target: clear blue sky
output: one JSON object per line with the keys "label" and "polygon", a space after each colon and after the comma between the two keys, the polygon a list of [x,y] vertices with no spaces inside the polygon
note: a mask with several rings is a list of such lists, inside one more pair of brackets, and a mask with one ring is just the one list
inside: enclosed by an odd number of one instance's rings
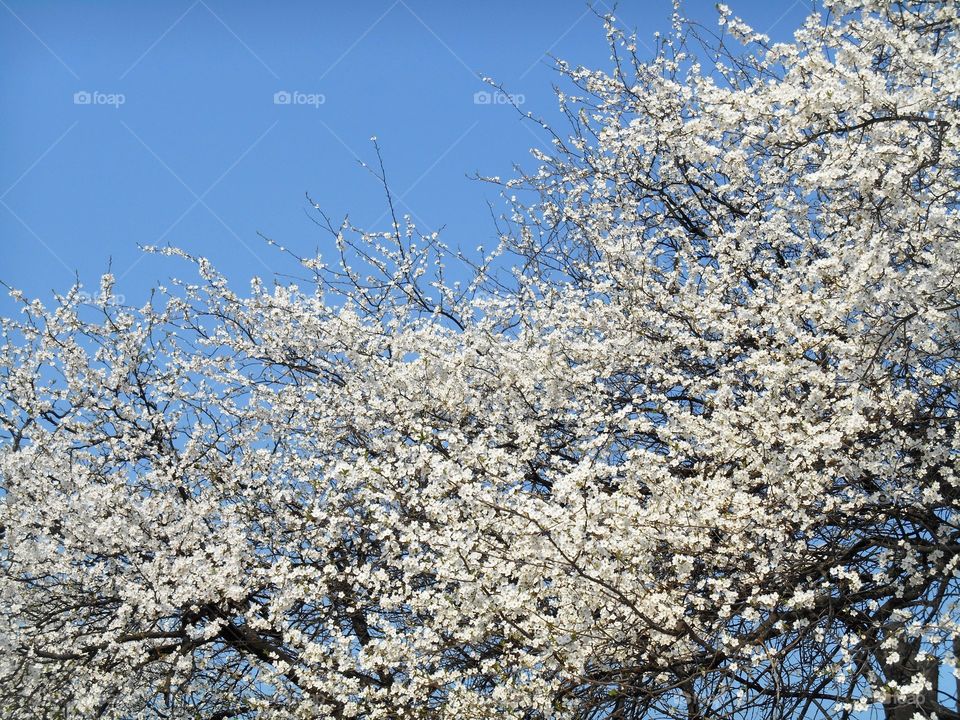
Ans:
{"label": "clear blue sky", "polygon": [[[304,254],[328,241],[308,217],[307,192],[334,218],[348,212],[359,225],[387,227],[382,191],[356,160],[373,161],[372,134],[380,138],[392,191],[425,230],[444,226],[446,242],[466,248],[491,244],[494,232],[486,202],[497,202],[496,188],[468,178],[471,173],[509,177],[514,162],[530,163],[529,148],[545,139],[506,105],[475,103],[475,92],[486,90],[478,75],[490,75],[524,98],[524,109],[556,119],[549,54],[589,66],[606,67],[608,53],[601,24],[583,0],[491,0],[483,3],[430,0],[377,0],[349,2],[227,2],[223,0],[169,0],[162,2],[0,0],[0,104],[0,279],[36,297],[67,289],[76,275],[92,290],[110,262],[127,302],[142,303],[150,287],[187,270],[172,261],[139,253],[138,244],[173,244],[210,258],[240,288],[255,274],[265,278],[289,266],[257,236],[257,230]],[[727,0],[734,12],[777,39],[788,36],[808,11],[810,0]],[[620,1],[616,17],[644,39],[669,28],[670,0]],[[713,2],[686,0],[688,14],[713,24]],[[290,104],[274,103],[275,92],[299,93]],[[0,313],[12,308],[4,294]]]}

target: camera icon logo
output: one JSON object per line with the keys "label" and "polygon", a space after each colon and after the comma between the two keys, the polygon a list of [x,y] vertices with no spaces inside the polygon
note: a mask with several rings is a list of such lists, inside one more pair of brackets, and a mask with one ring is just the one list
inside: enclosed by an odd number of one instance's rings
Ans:
{"label": "camera icon logo", "polygon": [[83,90],[82,91],[78,91],[73,94],[73,100],[74,104],[79,105],[88,105],[92,103],[93,98],[91,93],[87,91]]}
{"label": "camera icon logo", "polygon": [[274,93],[273,98],[274,104],[279,105],[287,105],[291,104],[292,100],[292,96],[290,92],[283,90]]}

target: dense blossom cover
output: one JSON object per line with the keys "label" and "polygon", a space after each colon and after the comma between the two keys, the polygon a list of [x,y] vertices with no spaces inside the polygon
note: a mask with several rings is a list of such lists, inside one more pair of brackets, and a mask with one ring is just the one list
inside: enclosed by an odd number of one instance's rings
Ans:
{"label": "dense blossom cover", "polygon": [[199,280],[160,291],[140,309],[112,303],[109,275],[93,302],[78,286],[48,306],[21,296],[22,316],[3,320],[0,356],[0,718],[464,718],[855,718],[960,718],[952,676],[959,651],[957,417],[960,339],[960,142],[958,8],[952,1],[829,1],[784,44],[772,44],[721,7],[718,34],[678,19],[650,62],[607,20],[614,62],[609,73],[559,65],[575,93],[559,96],[574,132],[554,135],[554,153],[538,154],[539,170],[503,184],[510,207],[499,247],[461,284],[445,280],[458,255],[401,220],[392,232],[368,234],[324,219],[338,263],[301,262],[312,281],[236,293],[205,260],[169,249],[196,264]]}

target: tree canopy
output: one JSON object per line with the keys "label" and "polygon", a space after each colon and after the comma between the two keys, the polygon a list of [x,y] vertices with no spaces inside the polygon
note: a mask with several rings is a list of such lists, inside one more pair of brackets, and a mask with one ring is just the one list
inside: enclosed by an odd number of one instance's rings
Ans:
{"label": "tree canopy", "polygon": [[303,281],[234,291],[208,261],[173,248],[156,250],[193,261],[199,279],[159,290],[140,308],[113,302],[109,274],[95,299],[75,287],[47,305],[14,292],[23,313],[0,324],[0,718],[66,718],[677,719],[960,718],[956,687],[960,537],[957,416],[960,340],[960,63],[958,5],[948,0],[829,0],[785,43],[772,43],[722,7],[716,33],[678,17],[650,60],[607,18],[612,67],[600,71],[559,63],[571,91],[558,95],[571,130],[553,133],[553,152],[537,152],[537,168],[502,183],[507,205],[499,247],[456,283],[469,260],[400,218],[388,232],[367,232],[317,213],[329,237],[328,258],[302,258]]}

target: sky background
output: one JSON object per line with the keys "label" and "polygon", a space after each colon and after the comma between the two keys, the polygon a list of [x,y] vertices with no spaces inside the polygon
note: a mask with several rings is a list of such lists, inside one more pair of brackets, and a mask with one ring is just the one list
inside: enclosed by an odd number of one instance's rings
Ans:
{"label": "sky background", "polygon": [[[558,81],[549,56],[601,69],[610,65],[602,23],[584,0],[492,0],[484,3],[431,0],[378,0],[347,2],[228,2],[224,0],[168,0],[163,2],[0,0],[0,245],[0,281],[41,299],[70,288],[76,277],[93,292],[109,266],[118,280],[115,291],[134,305],[145,301],[151,287],[191,272],[173,259],[144,255],[137,246],[170,244],[207,257],[240,289],[255,275],[267,279],[290,269],[289,263],[258,236],[258,231],[302,255],[329,249],[330,238],[314,224],[306,193],[336,220],[348,213],[355,223],[372,230],[390,227],[382,187],[358,162],[376,162],[371,136],[378,136],[398,212],[410,214],[424,232],[440,229],[447,244],[468,249],[496,244],[488,203],[501,210],[496,187],[470,179],[472,174],[511,176],[515,162],[531,167],[530,147],[547,147],[543,131],[506,105],[490,101],[480,76],[493,76],[529,110],[562,128],[551,86]],[[787,39],[809,10],[810,0],[726,0],[735,13],[775,39]],[[654,31],[669,31],[670,0],[622,0],[615,9],[618,21],[651,45]],[[685,0],[686,14],[714,26],[714,2]],[[2,294],[0,313],[11,313],[14,304]],[[292,102],[275,103],[275,94],[287,92]],[[594,1],[593,10],[606,13],[611,5]]]}

